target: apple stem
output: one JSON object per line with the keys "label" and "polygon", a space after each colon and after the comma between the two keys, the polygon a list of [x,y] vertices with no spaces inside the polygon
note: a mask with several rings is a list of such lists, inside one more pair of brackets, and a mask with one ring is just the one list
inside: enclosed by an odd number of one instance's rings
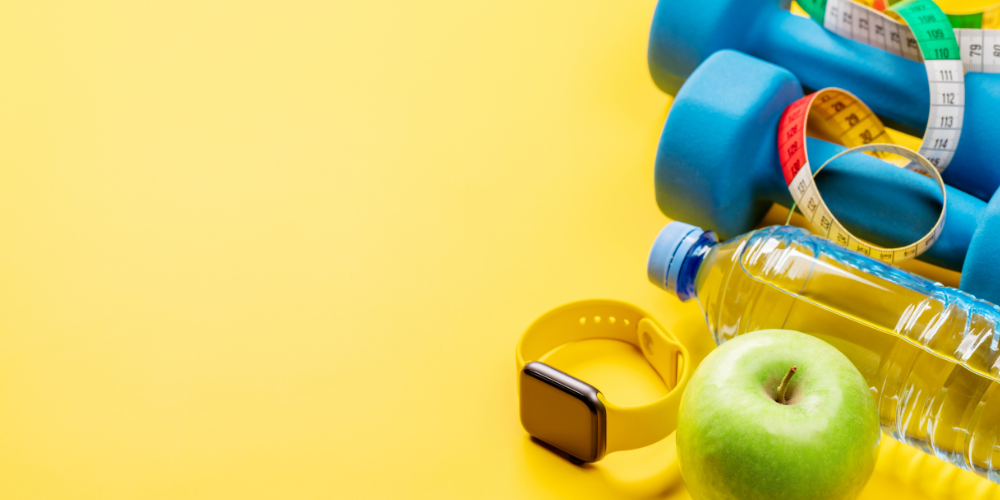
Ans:
{"label": "apple stem", "polygon": [[786,400],[786,391],[788,387],[790,381],[793,376],[797,371],[797,366],[791,366],[779,385],[776,390],[776,394],[775,401],[781,404],[785,404]]}

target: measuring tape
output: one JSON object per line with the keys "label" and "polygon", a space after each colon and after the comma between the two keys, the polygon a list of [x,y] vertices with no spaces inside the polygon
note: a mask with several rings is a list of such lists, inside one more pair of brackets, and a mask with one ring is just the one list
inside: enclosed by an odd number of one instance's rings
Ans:
{"label": "measuring tape", "polygon": [[[940,236],[945,218],[946,188],[938,170],[923,156],[901,146],[874,142],[886,135],[884,126],[869,108],[855,96],[844,90],[829,87],[806,96],[789,105],[784,111],[779,122],[778,137],[779,159],[784,177],[795,203],[821,235],[850,249],[891,264],[914,258],[928,249]],[[806,134],[807,124],[814,135],[849,147],[849,149],[831,158],[818,169],[816,174],[836,158],[854,152],[870,152],[897,155],[910,160],[908,168],[922,171],[936,181],[942,196],[942,211],[937,221],[928,233],[914,243],[900,248],[886,248],[867,243],[852,235],[833,215],[821,197],[813,180],[814,174],[808,160],[806,149]]]}
{"label": "measuring tape", "polygon": [[963,66],[966,72],[1000,73],[1000,29],[955,29]]}
{"label": "measuring tape", "polygon": [[[924,62],[917,41],[910,27],[882,13],[881,0],[801,0],[802,7],[815,20],[823,24],[826,29],[845,37],[917,62]],[[1000,73],[1000,29],[982,29],[987,28],[1000,28],[1000,6],[984,12],[971,14],[945,15],[954,30],[963,66],[965,72]]]}
{"label": "measuring tape", "polygon": [[846,0],[802,0],[801,6],[828,29],[843,36],[910,58],[922,57],[928,76],[930,91],[930,114],[919,153],[928,159],[941,172],[950,164],[960,138],[964,112],[965,97],[964,72],[955,33],[947,17],[932,0],[908,0],[897,4],[885,11],[906,21],[908,27],[869,7]]}
{"label": "measuring tape", "polygon": [[[955,30],[961,56],[966,72],[1000,73],[1000,1],[988,8],[973,8],[957,14],[947,14]],[[944,6],[943,9],[954,9],[963,10],[963,6]]]}
{"label": "measuring tape", "polygon": [[[999,4],[979,12],[973,12],[958,14],[948,14],[949,19],[955,29],[993,29],[1000,28],[1000,4]],[[950,8],[943,7],[944,11]]]}
{"label": "measuring tape", "polygon": [[[953,1],[943,0],[936,0],[935,3],[939,5],[943,11],[952,12],[952,14],[946,14],[954,28],[991,29],[1000,28],[1000,1],[989,7],[970,8],[964,5],[950,5],[954,3],[965,3],[966,0]],[[901,0],[853,0],[857,2],[880,12],[885,10],[889,6],[897,3]]]}

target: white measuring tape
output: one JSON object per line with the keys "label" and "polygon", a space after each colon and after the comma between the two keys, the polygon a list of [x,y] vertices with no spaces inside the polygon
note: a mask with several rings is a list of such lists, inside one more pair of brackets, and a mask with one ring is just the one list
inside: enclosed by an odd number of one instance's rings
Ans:
{"label": "white measuring tape", "polygon": [[[816,20],[829,30],[851,39],[915,60],[922,59],[927,72],[930,90],[930,111],[927,126],[918,152],[941,172],[950,164],[960,138],[964,115],[965,97],[964,70],[954,30],[948,18],[932,0],[907,0],[893,6],[883,14],[870,7],[847,0],[800,0],[800,5]],[[905,24],[893,19],[889,14],[904,20]],[[911,162],[907,168],[918,168]]]}
{"label": "white measuring tape", "polygon": [[[823,22],[825,28],[844,37],[869,45],[917,62],[924,62],[915,37],[910,27],[868,6],[849,0],[827,0],[825,16]],[[1000,29],[954,29],[963,67],[965,72],[1000,73]]]}
{"label": "white measuring tape", "polygon": [[954,29],[960,50],[963,66],[966,72],[1000,73],[1000,30],[994,29]]}

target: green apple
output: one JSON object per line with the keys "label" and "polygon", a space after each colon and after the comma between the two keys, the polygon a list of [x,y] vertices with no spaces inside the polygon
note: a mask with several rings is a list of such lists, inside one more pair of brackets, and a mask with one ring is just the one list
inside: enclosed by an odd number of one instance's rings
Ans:
{"label": "green apple", "polygon": [[736,337],[708,354],[691,379],[681,401],[676,440],[681,473],[694,500],[737,499],[853,499],[860,493],[874,469],[880,440],[879,420],[875,402],[863,377],[845,356],[825,342],[802,333],[786,330],[763,330]]}

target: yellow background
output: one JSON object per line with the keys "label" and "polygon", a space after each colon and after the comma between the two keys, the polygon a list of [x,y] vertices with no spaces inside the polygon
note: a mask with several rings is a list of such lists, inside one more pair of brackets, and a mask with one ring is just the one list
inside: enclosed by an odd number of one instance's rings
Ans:
{"label": "yellow background", "polygon": [[[630,301],[650,311],[702,357],[712,346],[694,303],[683,305],[645,282],[645,257],[654,236],[667,221],[654,204],[652,181],[655,145],[670,100],[651,83],[645,64],[647,31],[655,2],[462,2],[198,1],[6,2],[0,12],[0,498],[633,498],[682,497],[670,440],[584,468],[571,465],[530,442],[518,424],[513,348],[527,323],[554,306],[582,298],[605,297]],[[643,363],[634,351],[593,344],[582,347],[623,364],[587,364],[569,355],[563,363],[622,403],[650,398],[664,389],[643,376]],[[872,481],[867,498],[910,490],[881,473]]]}

